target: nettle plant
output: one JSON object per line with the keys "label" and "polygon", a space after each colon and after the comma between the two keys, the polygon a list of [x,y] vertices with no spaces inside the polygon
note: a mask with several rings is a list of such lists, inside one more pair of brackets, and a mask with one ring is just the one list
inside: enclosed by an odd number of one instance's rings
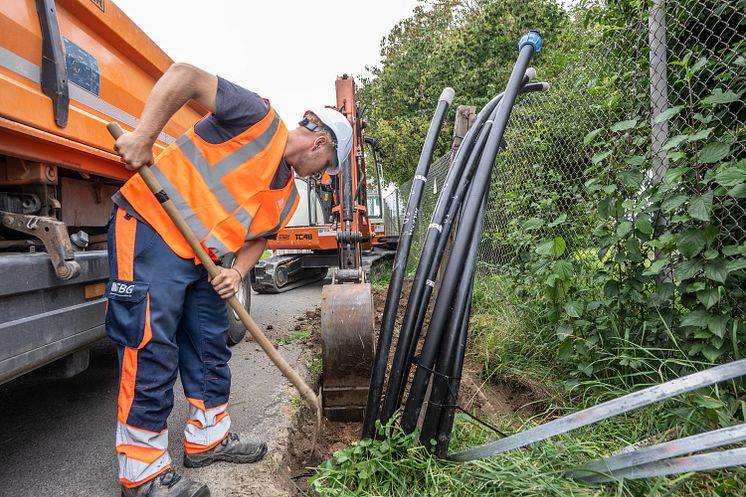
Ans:
{"label": "nettle plant", "polygon": [[[687,357],[686,365],[721,362],[741,357],[740,350],[746,336],[746,171],[742,98],[746,85],[743,75],[744,50],[737,50],[738,55],[712,62],[692,54],[670,63],[683,104],[670,107],[655,118],[655,124],[668,120],[671,132],[662,147],[666,164],[657,175],[652,172],[650,118],[643,112],[650,107],[642,101],[628,118],[587,134],[583,142],[595,152],[586,173],[585,188],[594,200],[597,222],[587,244],[570,249],[562,236],[536,240],[532,271],[541,282],[552,305],[550,315],[561,343],[559,358],[576,365],[576,375],[608,377],[638,371],[656,370],[659,359]],[[595,89],[608,92],[608,105],[619,105],[613,79]]]}

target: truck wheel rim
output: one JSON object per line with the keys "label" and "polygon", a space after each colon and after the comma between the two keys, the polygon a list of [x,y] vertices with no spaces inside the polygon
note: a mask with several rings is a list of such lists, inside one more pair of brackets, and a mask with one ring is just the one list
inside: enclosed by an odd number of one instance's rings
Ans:
{"label": "truck wheel rim", "polygon": [[[240,284],[237,292],[236,297],[245,309],[246,303],[246,296],[245,292],[246,292],[244,281],[242,280]],[[235,321],[240,321],[239,317],[235,310],[232,310],[233,315]]]}

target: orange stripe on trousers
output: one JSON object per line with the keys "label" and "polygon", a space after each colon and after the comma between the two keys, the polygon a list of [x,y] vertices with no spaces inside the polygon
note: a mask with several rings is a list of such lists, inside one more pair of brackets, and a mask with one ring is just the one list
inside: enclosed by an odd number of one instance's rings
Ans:
{"label": "orange stripe on trousers", "polygon": [[[135,218],[130,216],[125,217],[126,213],[123,209],[118,209],[115,224],[115,236],[118,279],[130,281],[134,280],[134,251],[137,222]],[[118,420],[126,424],[129,413],[134,397],[135,384],[137,369],[137,350],[125,346],[122,360],[120,386],[118,401]]]}
{"label": "orange stripe on trousers", "polygon": [[125,455],[129,458],[137,460],[146,463],[151,464],[164,454],[166,453],[167,449],[163,449],[149,448],[132,445],[125,445],[117,445],[117,453]]}
{"label": "orange stripe on trousers", "polygon": [[123,280],[134,280],[134,273],[133,269],[135,238],[137,223],[136,219],[132,216],[126,217],[126,212],[122,209],[118,209],[115,224],[115,233],[116,247],[117,265],[118,271],[117,278]]}
{"label": "orange stripe on trousers", "polygon": [[133,482],[124,478],[119,479],[120,483],[126,488],[132,488],[143,485],[145,483],[153,479],[166,471],[173,466],[170,464],[153,474],[142,480],[135,482]]}

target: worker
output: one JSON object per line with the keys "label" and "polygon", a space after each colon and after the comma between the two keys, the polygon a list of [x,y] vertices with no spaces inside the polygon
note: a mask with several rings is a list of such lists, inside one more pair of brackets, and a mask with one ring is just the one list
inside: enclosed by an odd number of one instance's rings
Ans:
{"label": "worker", "polygon": [[[260,460],[266,454],[266,444],[232,432],[228,408],[231,374],[227,363],[231,354],[227,345],[228,321],[225,300],[236,294],[243,279],[264,251],[267,239],[287,224],[299,201],[292,173],[302,177],[337,172],[344,161],[348,160],[352,145],[352,129],[347,119],[334,109],[321,108],[306,112],[296,129],[289,131],[268,100],[235,84],[187,64],[173,64],[149,93],[138,127],[116,139],[115,149],[130,171],[149,165],[164,190],[154,196],[139,175],[132,176],[112,198],[115,204],[108,232],[110,277],[107,288],[106,334],[117,344],[120,369],[116,442],[123,497],[209,497],[209,488],[174,472],[168,450],[167,419],[173,405],[173,385],[179,371],[190,414],[184,432],[184,466],[203,467],[217,461],[248,463]],[[219,274],[211,279],[159,202],[170,198],[214,261],[235,252],[232,267],[218,267]],[[152,147],[169,119],[192,98],[210,112],[153,160]]]}
{"label": "worker", "polygon": [[322,210],[324,222],[330,224],[333,220],[333,206],[337,205],[337,201],[332,181],[332,175],[325,171],[319,179],[320,203]]}

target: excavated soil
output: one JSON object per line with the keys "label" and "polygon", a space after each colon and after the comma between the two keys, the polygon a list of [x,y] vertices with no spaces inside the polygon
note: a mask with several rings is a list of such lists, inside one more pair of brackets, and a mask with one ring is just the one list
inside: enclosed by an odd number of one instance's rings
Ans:
{"label": "excavated soil", "polygon": [[[315,414],[306,405],[296,412],[297,421],[291,429],[289,445],[285,463],[290,469],[292,483],[298,495],[308,495],[308,479],[311,475],[308,468],[315,466],[328,459],[338,450],[345,448],[360,439],[361,423],[349,423],[333,422],[323,419],[321,428],[315,447],[312,446],[315,429]],[[459,393],[459,405],[464,409],[481,417],[490,418],[496,414],[511,415],[519,412],[524,415],[539,412],[545,407],[546,397],[530,385],[522,384],[495,384],[481,380],[481,368],[467,352]],[[299,318],[299,326],[295,329],[311,328],[312,333],[306,344],[309,350],[308,357],[320,355],[320,310],[318,309]],[[381,319],[386,299],[387,288],[374,288],[373,293],[376,332],[380,329]],[[404,316],[412,282],[408,280],[404,283],[397,315],[396,330],[400,326]],[[427,329],[430,317],[429,311],[423,325],[423,331]],[[392,343],[392,352],[399,338],[396,331]],[[421,336],[415,353],[419,354],[423,341]],[[389,356],[388,368],[391,367],[393,352]],[[413,369],[410,373],[409,384],[414,373]],[[318,377],[313,386],[318,387]]]}

